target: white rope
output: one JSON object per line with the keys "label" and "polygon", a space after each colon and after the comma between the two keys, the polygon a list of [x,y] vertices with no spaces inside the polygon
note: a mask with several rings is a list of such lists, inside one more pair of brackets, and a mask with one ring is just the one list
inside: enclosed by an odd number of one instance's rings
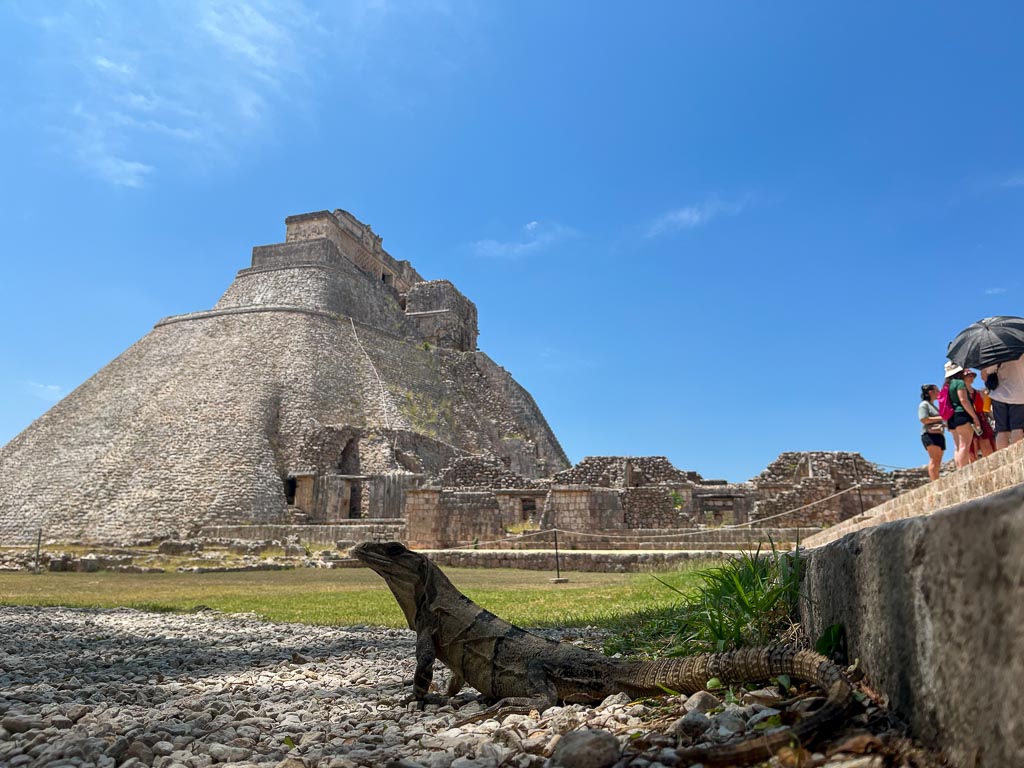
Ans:
{"label": "white rope", "polygon": [[394,451],[397,445],[398,435],[397,429],[393,428],[390,419],[386,391],[381,378],[372,360],[358,336],[354,322],[350,316],[350,322],[355,340],[367,361],[377,381],[381,391],[381,402],[386,428],[393,433],[393,438],[392,451]]}
{"label": "white rope", "polygon": [[[859,489],[859,484],[828,496],[788,510],[766,517],[744,523],[725,525],[715,528],[676,532],[678,533],[645,536],[639,543],[661,539],[677,539],[706,534],[710,531],[730,530],[744,528],[760,523],[794,513]],[[516,536],[497,540],[478,541],[446,548],[452,550],[478,548],[506,542],[519,541],[525,538],[558,532],[566,533],[576,537],[587,537],[603,539],[618,539],[622,540],[639,539],[636,535],[619,534],[591,533],[558,528],[548,528],[533,532],[520,534]]]}
{"label": "white rope", "polygon": [[882,463],[874,462],[870,462],[876,466],[890,469],[899,470],[921,469],[924,467],[906,467],[886,464]]}
{"label": "white rope", "polygon": [[563,529],[548,528],[528,533],[524,533],[511,537],[502,539],[483,541],[485,542],[475,541],[467,544],[454,546],[444,548],[448,550],[470,549],[488,545],[514,541],[520,541],[524,538],[552,533]]}
{"label": "white rope", "polygon": [[810,502],[799,507],[795,508],[753,521],[733,525],[721,526],[726,529],[739,528],[749,526],[796,512],[861,488],[861,484],[855,484],[849,488],[818,500]]}

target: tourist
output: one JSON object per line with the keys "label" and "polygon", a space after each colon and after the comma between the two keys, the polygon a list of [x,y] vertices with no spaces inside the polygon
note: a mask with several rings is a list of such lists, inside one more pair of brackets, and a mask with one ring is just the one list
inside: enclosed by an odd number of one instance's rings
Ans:
{"label": "tourist", "polygon": [[998,385],[990,388],[990,395],[995,423],[995,445],[998,450],[1024,439],[1024,354],[1020,358],[986,368],[983,372],[987,378],[993,372],[998,376]]}
{"label": "tourist", "polygon": [[928,473],[930,480],[938,480],[943,456],[946,447],[946,441],[944,433],[945,425],[935,404],[940,389],[934,384],[921,385],[921,402],[918,409],[919,419],[922,425],[921,440],[928,454]]}
{"label": "tourist", "polygon": [[964,379],[972,398],[972,402],[979,419],[982,431],[980,435],[975,434],[969,451],[971,462],[975,461],[979,456],[986,457],[992,454],[995,450],[995,435],[990,422],[986,414],[985,404],[989,399],[985,393],[972,387],[978,375],[972,370],[964,369]]}
{"label": "tourist", "polygon": [[948,360],[945,365],[946,385],[948,389],[949,402],[953,409],[953,414],[948,421],[947,425],[954,438],[955,449],[954,458],[957,469],[962,468],[971,463],[970,450],[974,435],[981,433],[980,419],[974,408],[972,398],[964,379],[964,368]]}

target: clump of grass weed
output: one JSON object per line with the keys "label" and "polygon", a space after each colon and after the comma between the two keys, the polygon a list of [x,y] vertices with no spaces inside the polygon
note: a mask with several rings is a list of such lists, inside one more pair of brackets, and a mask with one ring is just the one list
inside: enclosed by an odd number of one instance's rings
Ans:
{"label": "clump of grass weed", "polygon": [[680,599],[674,606],[639,612],[615,627],[618,634],[606,643],[605,649],[607,653],[642,654],[672,656],[724,651],[739,647],[772,643],[794,626],[799,592],[800,562],[799,553],[780,553],[772,544],[770,552],[762,554],[760,549],[731,558],[723,564],[698,572],[701,582],[694,592],[684,593],[665,583],[665,587],[679,592]]}

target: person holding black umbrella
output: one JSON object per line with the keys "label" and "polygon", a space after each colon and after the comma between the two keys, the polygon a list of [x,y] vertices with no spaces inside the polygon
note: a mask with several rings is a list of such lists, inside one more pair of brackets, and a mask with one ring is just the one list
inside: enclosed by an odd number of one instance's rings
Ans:
{"label": "person holding black umbrella", "polygon": [[954,411],[947,424],[953,435],[955,447],[954,460],[957,468],[962,468],[971,463],[970,449],[974,435],[982,433],[980,418],[974,408],[973,399],[964,378],[964,368],[948,360],[945,365],[945,372],[949,401]]}
{"label": "person holding black umbrella", "polygon": [[996,449],[1004,448],[1024,438],[1024,317],[1002,315],[983,318],[960,332],[948,346],[947,356],[955,368],[980,368],[991,397],[996,425]]}
{"label": "person holding black umbrella", "polygon": [[995,422],[996,449],[1002,449],[1024,439],[1024,354],[1020,358],[1000,363],[982,370],[986,378],[993,373],[997,376],[996,386],[989,391]]}

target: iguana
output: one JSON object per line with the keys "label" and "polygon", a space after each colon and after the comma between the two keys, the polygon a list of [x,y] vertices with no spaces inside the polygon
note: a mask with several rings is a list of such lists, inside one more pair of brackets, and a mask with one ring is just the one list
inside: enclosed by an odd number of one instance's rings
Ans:
{"label": "iguana", "polygon": [[681,748],[679,758],[712,763],[740,763],[766,759],[793,740],[801,742],[843,713],[853,697],[853,687],[836,665],[813,651],[784,646],[742,649],[724,653],[647,661],[616,659],[569,644],[543,638],[506,622],[464,596],[429,558],[397,542],[357,544],[351,554],[384,578],[416,635],[416,666],[411,701],[425,702],[432,681],[434,660],[439,659],[452,671],[445,695],[454,696],[467,682],[493,705],[458,724],[548,708],[559,703],[596,703],[621,691],[632,697],[660,696],[672,691],[688,695],[705,689],[709,680],[716,678],[724,684],[752,682],[785,675],[817,685],[828,693],[825,704],[789,728],[710,749]]}

